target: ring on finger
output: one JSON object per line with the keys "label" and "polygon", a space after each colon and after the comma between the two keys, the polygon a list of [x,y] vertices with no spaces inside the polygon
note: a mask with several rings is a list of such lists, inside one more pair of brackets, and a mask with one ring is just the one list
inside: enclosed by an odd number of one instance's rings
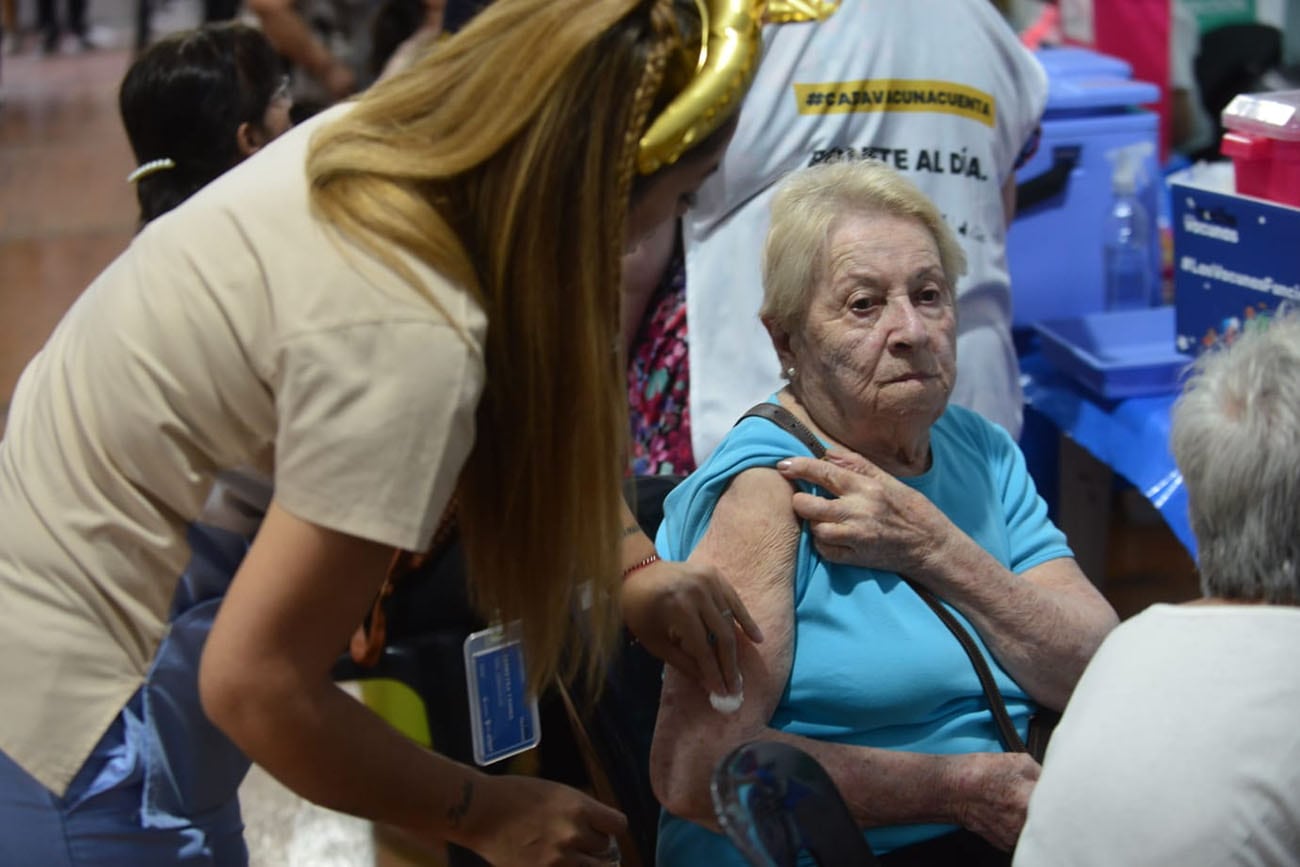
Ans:
{"label": "ring on finger", "polygon": [[620,863],[621,859],[621,853],[617,838],[611,835],[609,844],[607,848],[596,856],[601,863],[616,864]]}
{"label": "ring on finger", "polygon": [[732,619],[734,615],[733,611],[729,608],[724,608],[720,613],[721,617],[725,619]]}

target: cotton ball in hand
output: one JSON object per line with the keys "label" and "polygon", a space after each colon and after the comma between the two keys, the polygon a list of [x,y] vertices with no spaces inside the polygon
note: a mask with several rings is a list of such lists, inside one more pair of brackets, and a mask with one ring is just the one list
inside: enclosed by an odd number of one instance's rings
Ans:
{"label": "cotton ball in hand", "polygon": [[735,694],[723,695],[710,692],[709,699],[711,706],[718,712],[724,714],[732,714],[739,710],[743,702],[743,678],[737,672],[737,688]]}

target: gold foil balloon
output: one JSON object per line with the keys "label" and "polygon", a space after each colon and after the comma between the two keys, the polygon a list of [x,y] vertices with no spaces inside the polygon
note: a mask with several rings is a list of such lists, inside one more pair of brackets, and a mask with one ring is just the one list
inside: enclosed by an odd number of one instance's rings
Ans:
{"label": "gold foil balloon", "polygon": [[822,20],[830,17],[838,8],[839,0],[768,0],[765,18],[765,23],[778,24]]}
{"label": "gold foil balloon", "polygon": [[718,128],[743,96],[755,69],[761,45],[764,0],[700,0],[701,11],[704,16],[701,54],[703,62],[698,72],[682,92],[652,122],[640,141],[637,163],[638,171],[645,176],[675,162],[684,152]]}
{"label": "gold foil balloon", "polygon": [[764,22],[780,24],[829,18],[839,6],[836,0],[696,0],[701,12],[703,39],[696,74],[682,92],[650,124],[639,144],[637,167],[640,174],[647,175],[673,163],[686,151],[720,127],[743,96],[754,74],[761,47],[761,29]]}

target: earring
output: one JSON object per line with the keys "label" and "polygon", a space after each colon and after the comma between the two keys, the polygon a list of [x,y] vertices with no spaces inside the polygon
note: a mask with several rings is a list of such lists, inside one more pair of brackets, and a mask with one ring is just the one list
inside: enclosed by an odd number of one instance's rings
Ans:
{"label": "earring", "polygon": [[786,369],[787,378],[791,380],[795,377],[796,371],[795,367],[791,366]]}

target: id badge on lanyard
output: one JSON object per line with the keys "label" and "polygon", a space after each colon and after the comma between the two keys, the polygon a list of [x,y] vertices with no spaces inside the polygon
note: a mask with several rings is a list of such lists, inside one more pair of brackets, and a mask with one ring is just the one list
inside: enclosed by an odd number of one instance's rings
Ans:
{"label": "id badge on lanyard", "polygon": [[541,741],[540,721],[536,697],[527,693],[527,679],[522,647],[520,622],[516,621],[505,625],[497,624],[467,636],[463,650],[468,688],[473,752],[476,763],[481,766],[491,764],[532,748]]}

